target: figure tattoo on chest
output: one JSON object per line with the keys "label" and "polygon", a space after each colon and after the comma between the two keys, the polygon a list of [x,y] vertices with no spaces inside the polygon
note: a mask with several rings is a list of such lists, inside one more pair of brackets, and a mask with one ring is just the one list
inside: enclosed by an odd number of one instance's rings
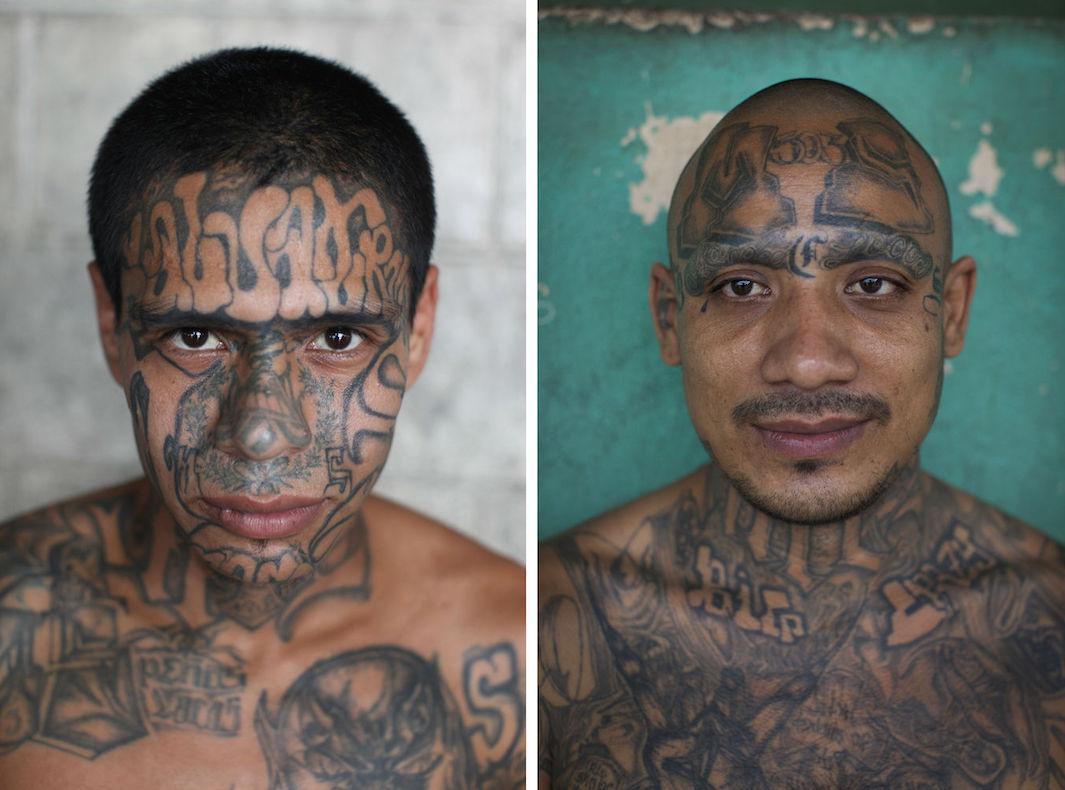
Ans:
{"label": "figure tattoo on chest", "polygon": [[[644,519],[621,543],[590,528],[553,541],[552,548],[573,588],[540,602],[540,716],[551,740],[544,744],[541,768],[563,787],[862,787],[935,786],[998,787],[1020,778],[1034,784],[1065,776],[1050,754],[1065,749],[1065,721],[1053,702],[1065,693],[1065,612],[1045,588],[1006,568],[996,547],[961,518],[949,491],[925,488],[914,470],[903,471],[896,494],[857,520],[799,531],[778,526],[736,495],[722,478],[707,472],[704,492],[685,492],[669,507]],[[912,502],[921,500],[933,521],[942,517],[945,530],[929,530]],[[968,602],[993,590],[991,608]]]}

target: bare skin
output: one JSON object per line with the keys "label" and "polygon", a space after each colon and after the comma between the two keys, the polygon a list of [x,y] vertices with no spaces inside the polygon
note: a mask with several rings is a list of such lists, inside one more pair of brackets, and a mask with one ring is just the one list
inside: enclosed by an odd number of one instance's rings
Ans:
{"label": "bare skin", "polygon": [[539,650],[540,786],[563,788],[978,788],[1049,788],[1065,782],[1065,556],[1058,545],[1026,526],[916,470],[906,472],[876,508],[846,521],[814,527],[789,526],[753,509],[713,465],[547,543],[541,550]]}
{"label": "bare skin", "polygon": [[524,776],[523,571],[434,521],[369,494],[385,462],[404,391],[417,379],[429,351],[437,293],[435,268],[412,306],[404,248],[392,208],[371,189],[311,172],[257,185],[229,166],[160,180],[130,216],[120,311],[111,303],[95,267],[91,267],[104,352],[129,404],[145,479],[18,518],[0,527],[0,782],[19,787],[514,787]]}
{"label": "bare skin", "polygon": [[1065,782],[1065,553],[1040,533],[921,472],[917,453],[939,406],[943,359],[962,352],[975,280],[975,263],[967,256],[951,262],[949,213],[945,193],[929,156],[883,108],[847,88],[814,81],[794,81],[758,93],[727,115],[693,156],[676,186],[669,219],[670,265],[652,268],[648,297],[664,362],[681,366],[689,414],[713,461],[680,481],[547,542],[540,557],[539,707],[542,787],[733,788],[1055,787]]}

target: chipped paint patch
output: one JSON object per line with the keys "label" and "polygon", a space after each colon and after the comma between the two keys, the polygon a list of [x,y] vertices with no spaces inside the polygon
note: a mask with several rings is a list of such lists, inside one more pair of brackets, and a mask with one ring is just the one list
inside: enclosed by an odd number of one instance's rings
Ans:
{"label": "chipped paint patch", "polygon": [[640,32],[647,32],[662,26],[683,28],[693,35],[709,28],[728,30],[739,29],[755,24],[763,24],[777,18],[773,14],[736,11],[717,11],[706,13],[677,10],[618,8],[559,7],[539,10],[539,19],[561,18],[573,25],[586,24],[624,25]]}
{"label": "chipped paint patch", "polygon": [[660,212],[668,210],[674,187],[691,154],[703,141],[725,113],[713,111],[705,112],[697,118],[689,116],[679,116],[671,119],[665,116],[655,116],[649,103],[646,108],[647,118],[641,126],[630,130],[621,140],[621,147],[627,147],[639,139],[646,147],[646,153],[636,158],[643,174],[643,181],[629,184],[630,209],[647,225],[653,224]]}
{"label": "chipped paint patch", "polygon": [[1013,222],[999,212],[990,201],[985,201],[973,205],[969,209],[969,214],[974,218],[982,221],[991,226],[995,232],[1005,236],[1014,237],[1019,236],[1019,230]]}
{"label": "chipped paint patch", "polygon": [[1055,162],[1054,166],[1049,171],[1053,178],[1061,185],[1065,185],[1065,149],[1057,149],[1056,154],[1048,148],[1040,148],[1033,151],[1033,164],[1036,169],[1042,170],[1053,161]]}
{"label": "chipped paint patch", "polygon": [[969,178],[959,186],[962,194],[971,195],[981,192],[989,197],[993,197],[996,193],[1004,172],[997,164],[997,153],[993,146],[986,140],[979,140],[977,150],[971,158],[968,166]]}
{"label": "chipped paint patch", "polygon": [[907,29],[909,33],[916,35],[924,35],[935,29],[935,19],[932,17],[925,16],[923,17],[912,17],[907,20]]}
{"label": "chipped paint patch", "polygon": [[1051,172],[1053,176],[1061,185],[1065,185],[1065,150],[1058,150],[1057,155],[1057,160],[1055,165]]}
{"label": "chipped paint patch", "polygon": [[829,30],[833,29],[835,22],[831,17],[813,14],[801,14],[796,18],[796,22],[803,31],[822,30]]}
{"label": "chipped paint patch", "polygon": [[953,365],[950,359],[944,359],[943,364],[943,368],[944,374],[950,376],[953,372]]}
{"label": "chipped paint patch", "polygon": [[[775,22],[793,24],[805,32],[833,30],[839,23],[850,22],[853,37],[878,42],[884,38],[895,39],[900,38],[900,29],[911,35],[925,35],[936,29],[936,20],[930,16],[899,17],[867,16],[858,14],[780,13],[714,10],[706,12],[665,9],[567,6],[543,8],[538,11],[538,19],[563,19],[572,25],[585,24],[623,25],[643,33],[662,27],[680,27],[694,35],[708,29],[729,30],[742,30],[753,25]],[[957,28],[947,25],[940,30],[942,35],[949,38],[957,35]]]}
{"label": "chipped paint patch", "polygon": [[991,135],[993,131],[993,123],[986,121],[981,124],[980,129],[981,133],[985,135]]}

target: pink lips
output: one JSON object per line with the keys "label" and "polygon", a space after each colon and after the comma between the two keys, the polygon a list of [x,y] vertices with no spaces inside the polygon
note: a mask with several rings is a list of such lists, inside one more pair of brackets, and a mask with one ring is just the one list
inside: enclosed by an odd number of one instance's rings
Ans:
{"label": "pink lips", "polygon": [[208,505],[216,522],[226,530],[246,538],[260,540],[274,540],[286,538],[299,532],[314,522],[325,500],[303,497],[283,496],[268,500],[237,496],[204,497],[204,503]]}
{"label": "pink lips", "polygon": [[763,442],[770,450],[793,459],[805,459],[821,457],[838,453],[856,441],[863,433],[868,420],[859,420],[852,418],[832,418],[810,423],[797,420],[783,420],[762,422],[754,426]]}

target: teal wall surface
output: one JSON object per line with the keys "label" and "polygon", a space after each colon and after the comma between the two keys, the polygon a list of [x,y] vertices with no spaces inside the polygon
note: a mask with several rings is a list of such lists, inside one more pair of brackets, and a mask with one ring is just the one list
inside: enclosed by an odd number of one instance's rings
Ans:
{"label": "teal wall surface", "polygon": [[685,413],[679,371],[660,363],[645,298],[649,265],[666,257],[664,191],[715,118],[760,88],[793,77],[819,77],[847,83],[882,103],[920,140],[937,161],[951,196],[956,255],[972,254],[978,262],[978,283],[965,352],[948,364],[939,416],[922,449],[922,463],[932,472],[1065,541],[1065,254],[1065,26],[1061,21],[826,17],[661,16],[602,16],[545,11],[539,24],[538,191],[539,526],[543,538],[682,476],[706,459]]}

